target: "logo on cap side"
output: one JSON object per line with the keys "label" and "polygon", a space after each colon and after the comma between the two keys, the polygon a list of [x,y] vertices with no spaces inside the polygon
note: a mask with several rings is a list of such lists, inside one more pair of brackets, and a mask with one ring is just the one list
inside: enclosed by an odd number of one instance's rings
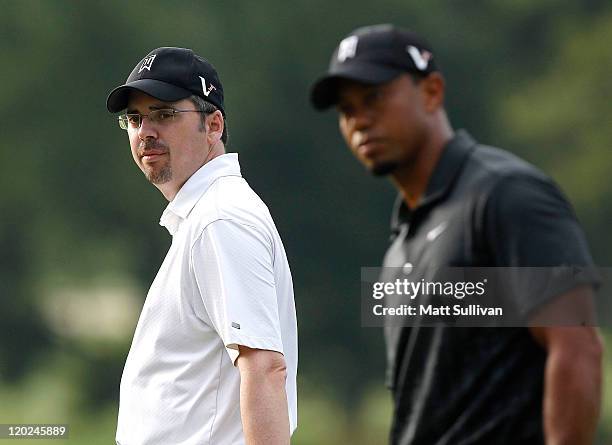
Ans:
{"label": "logo on cap side", "polygon": [[149,56],[144,59],[143,58],[142,64],[138,72],[139,73],[146,69],[150,71],[154,60],[156,58],[156,54],[152,54],[154,55]]}
{"label": "logo on cap side", "polygon": [[358,36],[349,36],[341,41],[339,45],[338,53],[337,58],[339,62],[344,62],[346,59],[355,57],[357,48],[358,40]]}
{"label": "logo on cap side", "polygon": [[420,70],[424,70],[427,68],[432,55],[430,52],[426,51],[421,52],[414,46],[410,45],[406,47],[406,51],[408,52],[412,59],[416,67]]}
{"label": "logo on cap side", "polygon": [[207,98],[213,90],[216,90],[216,87],[211,83],[207,88],[205,78],[201,76],[199,76],[201,80],[202,84],[203,93]]}

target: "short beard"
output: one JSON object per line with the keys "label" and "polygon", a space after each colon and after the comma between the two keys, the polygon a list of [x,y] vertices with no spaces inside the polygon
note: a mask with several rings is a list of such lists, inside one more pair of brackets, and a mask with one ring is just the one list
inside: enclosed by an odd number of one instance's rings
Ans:
{"label": "short beard", "polygon": [[393,172],[398,166],[398,162],[382,162],[384,163],[377,164],[370,168],[370,173],[374,176],[380,177],[385,176]]}
{"label": "short beard", "polygon": [[172,170],[170,165],[167,162],[161,169],[157,170],[152,169],[147,171],[145,171],[145,175],[148,181],[156,185],[163,184],[169,182],[172,178]]}
{"label": "short beard", "polygon": [[[152,167],[148,169],[144,166],[143,172],[148,181],[157,185],[169,182],[172,178],[172,171],[169,158],[162,167],[158,168]],[[146,149],[151,149],[162,150],[169,155],[169,147],[162,143],[148,138],[140,143],[138,154],[140,156],[144,155]]]}

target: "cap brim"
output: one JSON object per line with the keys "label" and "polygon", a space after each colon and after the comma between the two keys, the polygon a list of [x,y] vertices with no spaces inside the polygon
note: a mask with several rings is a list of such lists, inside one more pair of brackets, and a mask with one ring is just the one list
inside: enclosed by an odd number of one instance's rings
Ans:
{"label": "cap brim", "polygon": [[111,91],[107,99],[107,108],[110,113],[115,113],[127,108],[130,91],[137,90],[149,95],[159,100],[166,102],[173,102],[183,99],[192,95],[193,93],[186,89],[154,79],[140,79],[120,86]]}
{"label": "cap brim", "polygon": [[312,87],[310,96],[311,102],[315,109],[320,110],[324,110],[336,104],[338,100],[338,86],[341,80],[346,79],[369,84],[379,84],[388,82],[403,73],[404,70],[390,67],[364,63],[352,63],[332,71],[325,76],[316,81]]}

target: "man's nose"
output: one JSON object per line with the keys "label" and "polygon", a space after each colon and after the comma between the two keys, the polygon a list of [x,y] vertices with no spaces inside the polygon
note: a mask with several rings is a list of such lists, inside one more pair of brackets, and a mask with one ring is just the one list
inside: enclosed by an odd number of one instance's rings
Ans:
{"label": "man's nose", "polygon": [[369,128],[372,124],[373,120],[373,115],[372,111],[365,107],[355,111],[351,117],[352,122],[352,126],[354,130],[361,130]]}
{"label": "man's nose", "polygon": [[145,140],[148,136],[149,137],[157,138],[157,128],[155,124],[151,122],[148,116],[141,116],[140,126],[138,130],[138,135],[141,140]]}

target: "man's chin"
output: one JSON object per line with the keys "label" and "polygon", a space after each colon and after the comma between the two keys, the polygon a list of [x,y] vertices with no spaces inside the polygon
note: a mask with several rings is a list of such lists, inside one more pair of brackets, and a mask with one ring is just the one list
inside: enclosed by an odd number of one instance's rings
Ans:
{"label": "man's chin", "polygon": [[397,168],[398,164],[395,162],[386,162],[380,163],[374,165],[369,168],[370,173],[374,176],[380,177],[385,176],[393,172]]}
{"label": "man's chin", "polygon": [[159,169],[150,169],[145,172],[145,176],[150,183],[157,185],[163,184],[169,182],[172,178],[172,171],[169,166],[165,166]]}

